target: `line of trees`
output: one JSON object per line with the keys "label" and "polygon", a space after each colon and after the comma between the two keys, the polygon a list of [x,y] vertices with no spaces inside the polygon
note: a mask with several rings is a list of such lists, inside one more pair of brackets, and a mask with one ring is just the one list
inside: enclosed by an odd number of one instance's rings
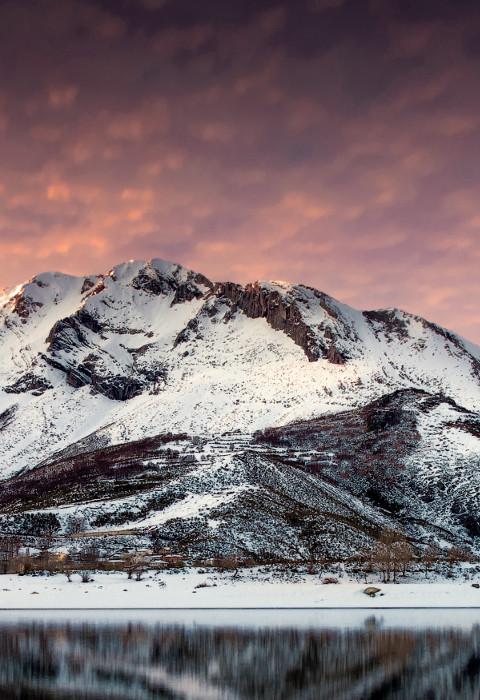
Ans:
{"label": "line of trees", "polygon": [[[70,581],[73,574],[79,574],[85,582],[89,581],[94,571],[124,571],[130,579],[140,580],[149,568],[176,568],[186,566],[187,562],[179,555],[171,555],[153,546],[153,554],[126,551],[122,556],[102,556],[98,543],[93,539],[83,539],[83,545],[67,553],[54,552],[55,537],[53,525],[47,530],[42,522],[42,534],[36,537],[36,547],[41,551],[32,556],[25,547],[25,540],[16,535],[0,536],[0,573],[15,573],[24,574],[41,572],[56,573],[63,572]],[[473,554],[467,547],[453,546],[448,549],[441,549],[432,541],[426,544],[412,544],[404,534],[394,530],[386,530],[371,547],[346,561],[347,567],[362,573],[366,581],[372,574],[378,574],[383,583],[395,582],[412,570],[422,570],[426,578],[441,565],[443,573],[452,576],[460,563],[473,561]],[[323,574],[332,564],[339,564],[338,558],[332,558],[331,545],[335,537],[325,523],[305,512],[292,515],[291,523],[298,533],[292,545],[292,558],[269,558],[265,556],[223,557],[219,555],[211,560],[188,558],[188,564],[203,567],[212,567],[222,570],[233,570],[257,564],[307,565],[309,573]],[[85,531],[85,523],[82,517],[68,523],[71,534]],[[167,558],[162,563],[164,553]]]}
{"label": "line of trees", "polygon": [[376,572],[380,574],[384,583],[387,583],[391,581],[396,582],[399,576],[406,576],[407,569],[411,566],[415,559],[415,553],[413,548],[406,538],[393,531],[387,531],[381,536],[372,549],[364,553],[362,558],[365,565],[364,570],[365,575],[371,572]]}
{"label": "line of trees", "polygon": [[366,580],[369,574],[377,573],[381,578],[383,583],[397,582],[399,576],[405,577],[408,570],[413,568],[422,570],[427,579],[430,573],[441,565],[446,565],[451,575],[458,564],[472,562],[474,558],[471,551],[467,547],[453,546],[446,551],[442,550],[437,544],[432,541],[423,546],[414,547],[403,534],[393,530],[389,530],[384,532],[372,548],[364,552],[357,558],[357,562],[363,571]]}

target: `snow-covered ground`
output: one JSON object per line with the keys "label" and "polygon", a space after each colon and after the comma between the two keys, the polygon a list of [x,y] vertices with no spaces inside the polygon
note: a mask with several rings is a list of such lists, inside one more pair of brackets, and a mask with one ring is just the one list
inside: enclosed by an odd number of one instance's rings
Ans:
{"label": "snow-covered ground", "polygon": [[232,573],[212,574],[191,570],[187,572],[148,573],[141,581],[129,580],[124,573],[95,573],[91,582],[84,584],[76,574],[69,583],[64,575],[42,576],[26,576],[6,575],[0,577],[0,609],[8,610],[21,609],[202,609],[283,608],[356,608],[360,609],[391,608],[480,608],[480,589],[474,588],[471,581],[426,581],[422,583],[380,584],[374,581],[370,584],[382,589],[374,599],[364,594],[365,584],[358,582],[324,584],[318,576],[303,576],[298,579],[277,578],[271,574],[242,576],[235,580]]}

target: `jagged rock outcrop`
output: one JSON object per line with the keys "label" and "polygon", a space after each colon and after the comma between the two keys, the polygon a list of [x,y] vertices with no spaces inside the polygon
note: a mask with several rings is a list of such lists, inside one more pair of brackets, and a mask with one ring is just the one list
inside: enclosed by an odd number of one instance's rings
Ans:
{"label": "jagged rock outcrop", "polygon": [[324,349],[320,347],[314,332],[304,321],[298,307],[293,303],[289,303],[278,291],[263,288],[258,283],[244,286],[229,283],[216,286],[216,292],[219,297],[227,299],[232,303],[232,314],[239,308],[250,318],[265,318],[269,325],[276,330],[284,331],[298,345],[302,348],[310,361],[315,361],[323,356]]}
{"label": "jagged rock outcrop", "polygon": [[[298,345],[302,348],[310,361],[316,361],[320,358],[324,358],[335,364],[343,364],[347,359],[333,344],[329,346],[325,340],[333,335],[326,333],[323,340],[306,321],[294,295],[286,295],[269,285],[261,285],[260,283],[248,284],[244,287],[240,285],[231,283],[222,283],[215,286],[215,294],[222,299],[227,299],[232,304],[232,315],[238,308],[250,318],[265,318],[269,325],[276,330],[283,331]],[[336,319],[337,317],[324,301],[325,296],[315,290],[310,290],[328,315]]]}
{"label": "jagged rock outcrop", "polygon": [[139,395],[148,388],[149,382],[138,379],[130,376],[114,375],[109,374],[103,375],[97,372],[97,358],[93,355],[89,355],[84,362],[73,368],[67,371],[67,383],[74,388],[79,388],[83,386],[91,386],[93,391],[101,394],[112,400],[122,401],[126,401]]}
{"label": "jagged rock outcrop", "polygon": [[8,408],[0,413],[0,430],[4,429],[13,422],[15,415],[17,407],[18,406],[14,405]]}
{"label": "jagged rock outcrop", "polygon": [[374,330],[375,331],[379,330],[391,337],[396,337],[400,340],[408,338],[409,332],[408,319],[400,317],[396,311],[388,309],[386,310],[380,310],[364,311],[363,313],[364,317],[368,320]]}
{"label": "jagged rock outcrop", "polygon": [[172,305],[189,301],[203,297],[205,293],[205,289],[211,290],[214,284],[203,275],[189,270],[183,277],[177,273],[183,270],[180,266],[176,266],[179,270],[168,275],[164,274],[164,271],[156,268],[152,265],[146,265],[132,281],[132,286],[136,289],[145,291],[156,296],[163,295],[168,295],[173,292]]}
{"label": "jagged rock outcrop", "polygon": [[28,372],[12,384],[5,387],[4,391],[9,394],[19,394],[27,392],[32,392],[36,395],[40,395],[49,389],[53,389],[53,385],[43,377],[35,375],[33,372]]}
{"label": "jagged rock outcrop", "polygon": [[25,294],[20,293],[12,298],[12,312],[16,314],[21,319],[24,324],[31,314],[42,307],[41,303],[32,299],[32,298]]}

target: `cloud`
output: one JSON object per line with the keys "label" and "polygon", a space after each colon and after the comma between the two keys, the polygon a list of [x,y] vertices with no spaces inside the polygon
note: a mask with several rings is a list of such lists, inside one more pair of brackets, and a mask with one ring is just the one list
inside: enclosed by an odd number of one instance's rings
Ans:
{"label": "cloud", "polygon": [[60,202],[68,202],[71,197],[71,192],[69,186],[65,183],[60,182],[49,185],[47,188],[47,199],[51,201]]}
{"label": "cloud", "polygon": [[432,126],[440,135],[447,136],[461,136],[472,132],[479,129],[480,125],[480,120],[474,115],[469,114],[463,115],[452,113],[439,118]]}
{"label": "cloud", "polygon": [[464,3],[458,12],[446,12],[451,3],[443,1],[436,17],[423,2],[423,15],[412,5],[410,15],[393,3],[351,2],[287,2],[235,3],[181,1],[160,2],[40,1],[0,5],[0,60],[4,69],[0,78],[0,135],[1,161],[0,256],[10,262],[0,270],[0,287],[11,285],[47,267],[85,273],[106,269],[119,259],[161,256],[180,261],[217,279],[277,278],[302,281],[359,307],[400,306],[429,317],[480,341],[475,302],[480,291],[478,272],[480,215],[478,181],[479,122],[478,55],[467,48],[480,30],[479,14]]}
{"label": "cloud", "polygon": [[73,105],[77,98],[78,92],[78,88],[73,85],[67,86],[58,86],[49,88],[48,97],[50,106],[55,109],[61,109],[69,107]]}
{"label": "cloud", "polygon": [[235,132],[234,127],[229,124],[218,122],[205,123],[205,124],[193,127],[193,133],[197,135],[201,140],[207,143],[212,143],[216,142],[223,143],[227,143],[232,140]]}
{"label": "cloud", "polygon": [[160,98],[157,98],[142,105],[135,111],[128,113],[113,114],[105,113],[102,117],[106,124],[105,129],[107,136],[114,140],[129,142],[140,142],[145,139],[158,132],[165,132],[169,126],[169,111],[166,101]]}

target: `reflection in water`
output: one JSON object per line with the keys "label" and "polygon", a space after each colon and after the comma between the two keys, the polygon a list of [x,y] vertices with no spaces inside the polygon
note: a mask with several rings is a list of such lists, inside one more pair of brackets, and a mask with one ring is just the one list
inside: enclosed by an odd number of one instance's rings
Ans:
{"label": "reflection in water", "polygon": [[0,623],[0,697],[6,700],[100,698],[138,700],[158,698],[201,700],[227,699],[298,700],[422,700],[478,700],[480,696],[480,628],[384,629],[370,617],[360,629],[247,627],[130,623],[110,624],[20,621],[14,624]]}

